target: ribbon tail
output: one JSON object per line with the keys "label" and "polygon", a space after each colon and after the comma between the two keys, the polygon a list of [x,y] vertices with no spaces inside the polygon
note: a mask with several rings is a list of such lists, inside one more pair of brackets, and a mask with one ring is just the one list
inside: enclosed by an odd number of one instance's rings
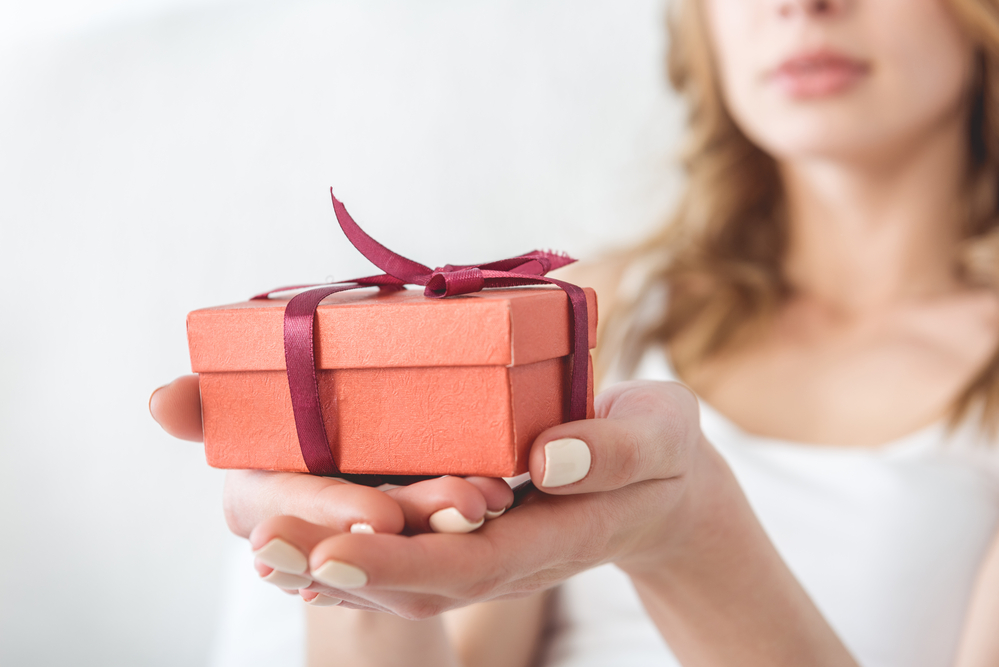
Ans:
{"label": "ribbon tail", "polygon": [[336,217],[340,226],[344,233],[359,252],[375,265],[386,273],[408,283],[420,285],[425,285],[433,272],[430,268],[400,255],[390,250],[375,240],[362,230],[348,213],[344,205],[333,195],[332,188],[330,192]]}
{"label": "ribbon tail", "polygon": [[552,278],[545,277],[540,279],[560,287],[568,296],[573,326],[572,355],[570,375],[570,390],[569,421],[583,420],[587,418],[587,394],[589,371],[589,339],[588,307],[585,291],[577,285]]}

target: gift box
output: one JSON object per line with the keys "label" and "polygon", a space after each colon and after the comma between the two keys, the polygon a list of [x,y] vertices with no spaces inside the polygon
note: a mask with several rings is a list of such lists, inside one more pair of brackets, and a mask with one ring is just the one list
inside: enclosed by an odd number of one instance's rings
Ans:
{"label": "gift box", "polygon": [[[326,475],[456,475],[513,476],[526,472],[528,448],[541,432],[564,421],[593,417],[592,367],[589,350],[595,345],[597,308],[594,291],[545,276],[548,271],[575,261],[563,254],[540,250],[490,263],[430,268],[394,253],[364,233],[334,196],[336,217],[348,240],[385,274],[316,286],[289,299],[271,296],[293,288],[281,288],[232,305],[193,311],[187,318],[192,369],[199,374],[206,455],[213,467],[303,472]],[[424,292],[405,289],[406,284],[424,286]]]}
{"label": "gift box", "polygon": [[[432,299],[413,289],[383,294],[370,289],[338,293],[325,298],[316,311],[315,358],[322,411],[332,453],[342,473],[371,474],[511,476],[526,472],[528,447],[543,430],[567,420],[570,340],[572,330],[566,293],[558,289],[540,287],[489,290],[445,299]],[[308,472],[296,431],[282,343],[283,317],[287,299],[267,299],[197,310],[187,316],[192,370],[200,375],[206,456],[213,467]],[[595,341],[596,307],[594,291],[587,289],[589,342]],[[587,391],[588,416],[592,416],[592,373]]]}

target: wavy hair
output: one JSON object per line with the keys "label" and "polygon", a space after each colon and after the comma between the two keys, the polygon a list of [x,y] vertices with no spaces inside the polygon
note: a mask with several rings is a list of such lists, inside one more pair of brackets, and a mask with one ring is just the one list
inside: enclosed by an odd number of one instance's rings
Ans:
{"label": "wavy hair", "polygon": [[[609,319],[602,348],[617,351],[612,363],[631,373],[645,350],[654,345],[669,346],[672,363],[681,377],[699,363],[746,340],[767,323],[792,292],[781,271],[788,239],[784,195],[775,160],[748,139],[731,117],[723,101],[700,0],[676,0],[667,16],[668,41],[667,70],[669,81],[688,105],[687,131],[681,157],[687,183],[670,221],[658,232],[620,257],[624,265],[641,268],[640,288],[622,296]],[[950,0],[951,11],[976,48],[976,72],[970,105],[968,132],[969,159],[963,208],[964,240],[954,266],[969,283],[999,287],[999,0]],[[990,433],[999,432],[999,349],[954,401],[950,415],[955,426],[977,407]],[[650,310],[649,298],[670,307]],[[601,355],[601,365],[607,369],[607,355]]]}

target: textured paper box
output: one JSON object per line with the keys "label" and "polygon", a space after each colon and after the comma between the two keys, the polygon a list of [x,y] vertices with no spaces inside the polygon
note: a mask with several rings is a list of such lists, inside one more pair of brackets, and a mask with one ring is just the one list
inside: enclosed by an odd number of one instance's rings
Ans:
{"label": "textured paper box", "polygon": [[[416,289],[381,295],[370,288],[330,295],[317,310],[315,349],[324,419],[331,437],[330,420],[339,420],[338,439],[330,438],[334,456],[343,473],[435,475],[439,474],[509,476],[527,471],[526,453],[537,434],[567,419],[570,331],[568,300],[563,290],[547,288],[496,289],[445,299],[429,299]],[[282,332],[285,300],[272,298],[194,311],[188,315],[188,335],[193,371],[200,374],[206,457],[213,467],[308,472],[298,443],[286,373]],[[597,308],[594,291],[587,289],[590,348],[595,345]],[[588,391],[588,416],[592,416],[592,374]]]}

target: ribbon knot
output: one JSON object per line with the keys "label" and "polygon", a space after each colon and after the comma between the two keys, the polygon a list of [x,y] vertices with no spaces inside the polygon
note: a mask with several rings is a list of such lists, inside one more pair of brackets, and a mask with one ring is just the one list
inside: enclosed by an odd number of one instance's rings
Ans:
{"label": "ribbon knot", "polygon": [[[533,251],[517,257],[476,265],[446,265],[433,270],[390,250],[373,239],[360,228],[330,190],[338,224],[350,242],[367,258],[386,273],[332,284],[284,287],[254,296],[253,299],[267,299],[272,294],[293,289],[310,288],[292,298],[286,306],[284,316],[284,343],[287,375],[298,437],[304,460],[311,474],[339,475],[340,471],[332,453],[321,408],[314,354],[314,325],[316,309],[324,298],[334,293],[364,287],[376,287],[388,291],[402,289],[408,284],[424,286],[426,297],[439,298],[472,293],[491,288],[544,284],[556,285],[568,295],[572,324],[569,421],[585,419],[589,353],[586,293],[578,286],[545,276],[547,272],[574,262],[568,255],[545,251]],[[336,437],[335,421],[328,430]]]}
{"label": "ribbon knot", "polygon": [[436,269],[431,276],[425,288],[425,296],[437,298],[473,293],[481,291],[486,283],[482,270],[476,267],[461,268],[448,266]]}

